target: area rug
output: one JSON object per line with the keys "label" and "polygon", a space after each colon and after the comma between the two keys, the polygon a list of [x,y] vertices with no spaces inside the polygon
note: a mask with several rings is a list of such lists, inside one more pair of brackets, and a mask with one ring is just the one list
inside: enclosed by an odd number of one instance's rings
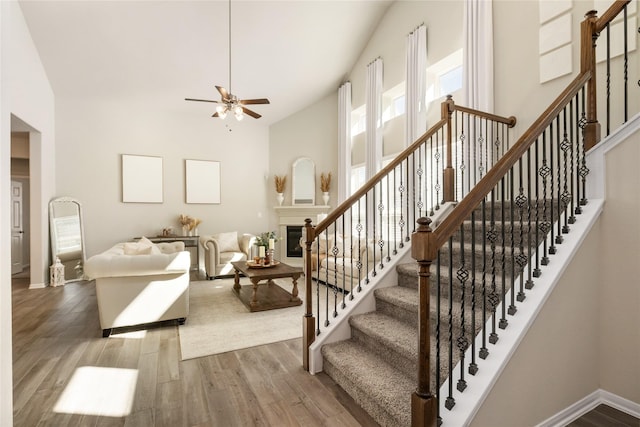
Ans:
{"label": "area rug", "polygon": [[[301,337],[302,333],[302,319],[304,312],[304,305],[294,307],[251,313],[232,291],[233,279],[217,279],[210,281],[195,281],[190,283],[190,312],[185,324],[179,326],[179,337],[182,360],[191,359]],[[277,283],[286,290],[291,291],[291,279],[276,279]],[[304,281],[302,277],[298,282],[300,298],[304,300]]]}

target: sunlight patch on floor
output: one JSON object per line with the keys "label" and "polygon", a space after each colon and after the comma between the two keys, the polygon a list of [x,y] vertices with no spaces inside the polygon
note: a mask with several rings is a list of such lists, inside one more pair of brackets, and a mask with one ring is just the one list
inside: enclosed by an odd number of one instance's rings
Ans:
{"label": "sunlight patch on floor", "polygon": [[85,366],[76,370],[54,407],[54,412],[60,413],[94,415],[98,416],[121,417],[128,415],[132,409],[138,373],[136,369],[128,369]]}

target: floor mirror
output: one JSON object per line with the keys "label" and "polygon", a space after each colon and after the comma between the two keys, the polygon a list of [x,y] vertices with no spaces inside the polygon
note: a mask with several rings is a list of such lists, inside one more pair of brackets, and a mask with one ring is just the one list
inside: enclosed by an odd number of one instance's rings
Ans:
{"label": "floor mirror", "polygon": [[82,210],[82,207],[79,201],[70,197],[59,197],[50,201],[49,206],[50,231],[52,262],[59,258],[64,267],[64,274],[65,282],[80,280],[84,278],[85,249]]}

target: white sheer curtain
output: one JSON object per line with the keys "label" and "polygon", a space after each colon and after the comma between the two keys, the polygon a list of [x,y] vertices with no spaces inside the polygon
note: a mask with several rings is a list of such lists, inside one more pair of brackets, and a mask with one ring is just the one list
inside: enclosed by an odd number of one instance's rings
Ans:
{"label": "white sheer curtain", "polygon": [[426,75],[426,56],[427,52],[426,41],[426,27],[423,24],[407,36],[406,43],[406,90],[405,103],[406,109],[405,132],[405,146],[410,145],[421,135],[426,131],[426,105],[424,105],[425,99]]}
{"label": "white sheer curtain", "polygon": [[464,0],[463,33],[464,53],[463,60],[463,88],[464,98],[460,104],[468,107],[488,112],[493,112],[494,104],[493,40],[492,5],[492,0]]}
{"label": "white sheer curtain", "polygon": [[342,203],[350,195],[351,173],[351,111],[352,107],[351,102],[351,82],[346,82],[339,87],[338,94],[338,204]]}
{"label": "white sheer curtain", "polygon": [[382,132],[380,128],[382,124],[382,95],[383,63],[381,58],[377,58],[367,66],[366,87],[366,150],[365,175],[367,180],[371,178],[380,169],[382,157]]}

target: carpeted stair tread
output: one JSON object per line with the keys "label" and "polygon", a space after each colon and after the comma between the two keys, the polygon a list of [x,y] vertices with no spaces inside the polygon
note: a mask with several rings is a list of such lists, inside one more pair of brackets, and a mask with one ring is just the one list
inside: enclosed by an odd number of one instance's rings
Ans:
{"label": "carpeted stair tread", "polygon": [[350,325],[354,328],[366,335],[373,341],[377,342],[381,346],[375,351],[386,352],[390,350],[399,353],[401,356],[414,361],[414,367],[417,360],[417,325],[413,327],[402,321],[376,311],[352,316],[350,319]]}
{"label": "carpeted stair tread", "polygon": [[322,354],[330,370],[334,379],[346,391],[378,422],[382,425],[394,425],[388,421],[390,417],[396,421],[395,425],[409,425],[411,409],[410,398],[416,387],[415,379],[409,377],[367,350],[361,345],[351,340],[346,340],[322,346]]}
{"label": "carpeted stair tread", "polygon": [[392,286],[394,287],[389,287],[377,289],[374,292],[376,299],[384,301],[403,308],[403,309],[417,313],[419,307],[418,294],[417,289],[399,286]]}

